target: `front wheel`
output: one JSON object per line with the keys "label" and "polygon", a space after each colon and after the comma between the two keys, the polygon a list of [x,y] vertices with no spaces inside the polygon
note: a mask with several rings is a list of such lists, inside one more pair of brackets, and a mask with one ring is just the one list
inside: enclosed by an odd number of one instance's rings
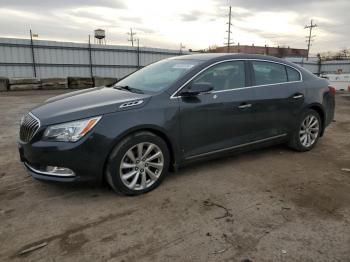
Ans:
{"label": "front wheel", "polygon": [[106,173],[107,180],[110,186],[116,191],[128,195],[138,195],[152,190],[159,185],[164,178],[169,168],[169,151],[165,142],[161,138],[150,132],[139,132],[129,136],[124,139],[115,147],[110,156],[108,162]]}
{"label": "front wheel", "polygon": [[294,132],[289,143],[290,147],[298,151],[302,152],[311,150],[316,144],[319,138],[321,130],[321,120],[319,114],[314,110],[310,109],[303,114],[299,123],[298,128]]}

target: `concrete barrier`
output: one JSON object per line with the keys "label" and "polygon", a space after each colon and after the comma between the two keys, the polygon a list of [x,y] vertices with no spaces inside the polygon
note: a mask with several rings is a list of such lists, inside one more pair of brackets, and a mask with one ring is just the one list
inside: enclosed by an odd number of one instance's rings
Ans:
{"label": "concrete barrier", "polygon": [[36,90],[41,89],[41,85],[37,84],[20,84],[16,85],[10,85],[9,89],[12,91],[17,91],[32,90]]}
{"label": "concrete barrier", "polygon": [[4,77],[0,77],[0,91],[7,91],[8,89],[9,83],[9,79]]}
{"label": "concrete barrier", "polygon": [[93,87],[93,82],[92,78],[80,77],[68,77],[68,87],[72,89],[80,89],[89,88]]}
{"label": "concrete barrier", "polygon": [[68,83],[67,78],[44,78],[46,79],[41,79],[42,87],[42,89],[46,90],[57,89],[67,89],[68,87]]}
{"label": "concrete barrier", "polygon": [[21,90],[34,90],[41,89],[41,83],[40,79],[34,78],[13,78],[9,79],[9,89],[14,91]]}
{"label": "concrete barrier", "polygon": [[41,83],[40,79],[36,78],[10,78],[9,83],[10,85],[14,85],[29,84],[39,84]]}
{"label": "concrete barrier", "polygon": [[118,79],[117,78],[105,77],[94,77],[94,84],[96,87],[103,86],[110,86],[116,83]]}
{"label": "concrete barrier", "polygon": [[94,86],[111,86],[117,82],[117,78],[107,77],[94,77],[94,79],[85,77],[79,77],[57,78],[46,78],[42,79],[34,78],[12,78],[0,77],[0,91],[5,91],[12,90],[10,91],[25,90],[37,90],[42,89],[46,90],[55,89],[65,89],[69,88],[74,89],[81,89],[90,88]]}

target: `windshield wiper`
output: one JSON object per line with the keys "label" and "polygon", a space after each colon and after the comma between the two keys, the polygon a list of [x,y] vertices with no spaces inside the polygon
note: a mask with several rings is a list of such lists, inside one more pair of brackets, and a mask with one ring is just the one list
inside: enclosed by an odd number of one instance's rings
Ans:
{"label": "windshield wiper", "polygon": [[126,85],[127,86],[114,86],[115,89],[124,90],[135,93],[138,93],[143,94],[144,92],[142,90],[134,88],[131,87]]}

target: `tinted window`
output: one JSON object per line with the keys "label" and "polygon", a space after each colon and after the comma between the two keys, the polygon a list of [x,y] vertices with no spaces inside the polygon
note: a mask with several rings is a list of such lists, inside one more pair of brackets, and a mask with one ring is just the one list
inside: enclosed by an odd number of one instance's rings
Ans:
{"label": "tinted window", "polygon": [[288,80],[291,82],[292,81],[299,81],[300,79],[300,75],[298,71],[288,66],[286,66],[288,76]]}
{"label": "tinted window", "polygon": [[132,88],[138,89],[144,92],[149,93],[157,92],[167,88],[182,76],[193,68],[201,62],[197,60],[181,59],[167,59],[152,64],[145,67],[141,69],[120,81],[115,86],[128,86]]}
{"label": "tinted window", "polygon": [[287,82],[287,76],[285,66],[281,64],[267,62],[253,61],[253,68],[255,76],[255,84],[258,85],[262,85],[280,83]]}
{"label": "tinted window", "polygon": [[237,88],[245,87],[245,74],[244,61],[235,61],[229,62],[221,63],[217,65],[213,66],[205,71],[195,79],[194,78],[193,83],[207,83],[213,86],[214,91],[234,89]]}

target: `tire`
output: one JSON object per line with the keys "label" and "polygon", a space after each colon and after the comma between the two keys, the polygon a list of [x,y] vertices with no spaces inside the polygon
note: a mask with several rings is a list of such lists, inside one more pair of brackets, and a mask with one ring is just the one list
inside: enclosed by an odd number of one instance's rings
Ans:
{"label": "tire", "polygon": [[[300,119],[297,127],[293,133],[290,140],[288,146],[297,151],[302,152],[310,151],[317,143],[321,133],[322,125],[321,119],[319,114],[315,110],[309,109],[303,113]],[[307,124],[312,121],[310,126]],[[317,133],[316,131],[317,128]]]}
{"label": "tire", "polygon": [[[109,156],[106,171],[106,178],[108,183],[117,193],[121,193],[127,195],[137,195],[149,192],[157,187],[162,181],[168,173],[170,158],[169,150],[164,140],[158,136],[148,131],[143,131],[129,135],[116,145]],[[140,153],[139,148],[141,148],[141,158],[139,154]]]}

